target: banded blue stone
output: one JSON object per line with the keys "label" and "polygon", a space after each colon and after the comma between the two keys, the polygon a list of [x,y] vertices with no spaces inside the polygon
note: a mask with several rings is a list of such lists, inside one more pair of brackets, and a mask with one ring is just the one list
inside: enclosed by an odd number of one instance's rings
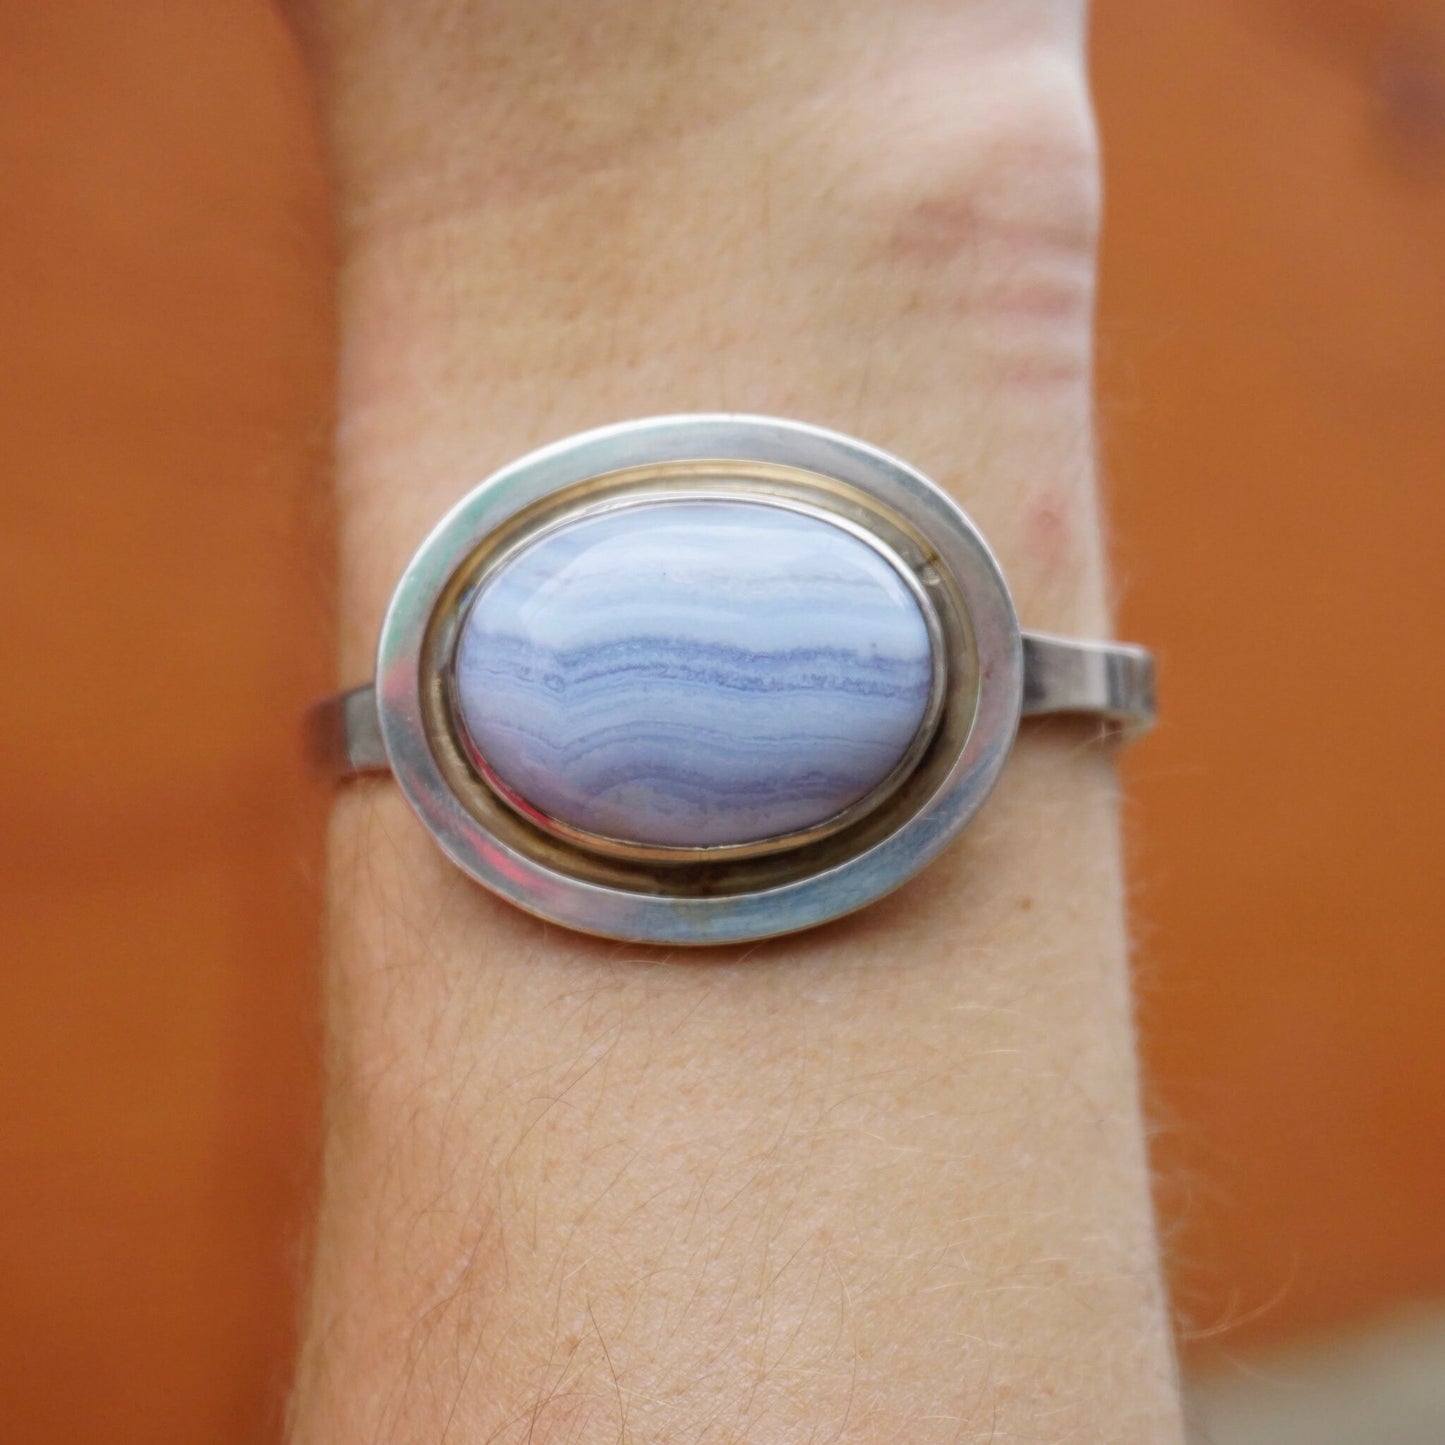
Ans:
{"label": "banded blue stone", "polygon": [[927,715],[933,672],[930,636],[920,604],[893,564],[866,541],[823,517],[747,498],[660,499],[579,517],[527,543],[484,582],[461,627],[454,670],[458,715],[488,770],[523,802],[573,828],[634,844],[686,848],[755,843],[822,825],[879,787],[905,758]]}

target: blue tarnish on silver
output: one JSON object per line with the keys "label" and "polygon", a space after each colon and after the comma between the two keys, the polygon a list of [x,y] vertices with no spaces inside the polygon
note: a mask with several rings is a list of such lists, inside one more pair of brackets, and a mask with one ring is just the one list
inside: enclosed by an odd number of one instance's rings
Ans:
{"label": "blue tarnish on silver", "polygon": [[876,790],[904,758],[927,713],[934,668],[928,628],[915,597],[889,561],[862,539],[818,516],[746,499],[662,500],[581,518],[538,538],[502,565],[480,590],[463,627],[454,665],[458,711],[488,770],[526,803],[574,829],[647,846],[690,848],[753,843],[819,826]]}

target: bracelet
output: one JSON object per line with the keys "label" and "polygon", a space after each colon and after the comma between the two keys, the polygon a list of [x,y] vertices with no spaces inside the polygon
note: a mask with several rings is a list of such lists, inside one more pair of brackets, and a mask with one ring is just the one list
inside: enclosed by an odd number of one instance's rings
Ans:
{"label": "bracelet", "polygon": [[1007,760],[1021,716],[1091,714],[1117,730],[1139,732],[1154,722],[1154,659],[1143,648],[1022,632],[1001,571],[974,523],[943,491],[905,463],[863,442],[793,420],[702,414],[628,422],[575,436],[514,461],[473,490],[435,528],[401,576],[381,629],[375,682],[323,701],[309,720],[314,758],[335,779],[389,770],[422,823],[458,867],[505,898],[552,922],[622,940],[677,944],[732,943],[806,928],[871,903],[925,866],[977,813]]}

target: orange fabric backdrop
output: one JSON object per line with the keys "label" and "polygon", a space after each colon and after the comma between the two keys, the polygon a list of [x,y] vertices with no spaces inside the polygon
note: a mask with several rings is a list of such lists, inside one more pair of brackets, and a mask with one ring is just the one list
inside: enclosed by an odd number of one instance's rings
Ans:
{"label": "orange fabric backdrop", "polygon": [[1161,650],[1166,725],[1130,759],[1140,987],[1176,1299],[1189,1332],[1221,1331],[1226,1347],[1343,1319],[1414,1296],[1445,1295],[1445,900],[1439,882],[1445,850],[1444,676],[1433,661],[1445,620],[1445,7],[1378,0],[1103,1],[1096,7],[1095,64],[1109,191],[1100,327],[1101,438],[1117,526],[1123,626]]}
{"label": "orange fabric backdrop", "polygon": [[295,721],[308,695],[329,684],[325,559],[313,551],[331,357],[324,193],[303,78],[281,25],[263,4],[47,1],[0,6],[0,136],[6,215],[0,234],[0,433],[4,471],[5,766],[0,792],[3,1169],[0,1173],[0,1438],[12,1445],[105,1441],[220,1445],[274,1437],[287,1368],[302,1216],[317,1130],[316,879],[322,810],[295,767]]}
{"label": "orange fabric backdrop", "polygon": [[[262,0],[217,0],[206,6],[50,0],[0,9],[0,133],[9,213],[0,234],[0,433],[5,465],[6,769],[0,789],[4,1144],[0,1192],[0,1429],[7,1442],[262,1440],[276,1434],[318,1121],[315,891],[323,800],[294,767],[293,718],[329,680],[321,488],[331,353],[323,179],[303,78],[282,26]],[[1439,892],[1445,789],[1436,735],[1444,685],[1429,665],[1445,598],[1438,561],[1445,457],[1445,85],[1428,3],[1101,0],[1095,56],[1110,178],[1099,384],[1128,632],[1161,645],[1169,723],[1130,762],[1145,1036],[1180,1304],[1196,1326],[1235,1325],[1232,1343],[1344,1318],[1406,1296],[1445,1291],[1445,1065]]]}

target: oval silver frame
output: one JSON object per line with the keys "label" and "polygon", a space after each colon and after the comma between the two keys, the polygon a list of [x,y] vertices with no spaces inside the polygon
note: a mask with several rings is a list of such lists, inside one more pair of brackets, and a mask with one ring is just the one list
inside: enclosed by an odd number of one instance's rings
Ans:
{"label": "oval silver frame", "polygon": [[[529,454],[491,475],[451,510],[419,548],[398,584],[381,629],[376,678],[377,715],[390,766],[410,805],[449,857],[469,875],[519,907],[569,928],[626,941],[690,945],[741,942],[804,929],[868,905],[925,867],[977,812],[996,782],[1016,735],[1023,694],[1023,645],[1015,610],[1000,569],[976,527],[950,497],[903,461],[853,438],[795,421],[742,415],[685,415],[643,419],[583,433]],[[488,565],[557,518],[559,508],[647,487],[650,476],[655,491],[677,495],[680,476],[712,495],[732,477],[732,494],[770,500],[791,487],[856,525],[877,532],[901,555],[947,626],[948,701],[911,777],[858,821],[787,847],[747,858],[727,849],[683,866],[670,859],[603,857],[529,820],[492,791],[456,739],[448,670],[456,626]]]}

